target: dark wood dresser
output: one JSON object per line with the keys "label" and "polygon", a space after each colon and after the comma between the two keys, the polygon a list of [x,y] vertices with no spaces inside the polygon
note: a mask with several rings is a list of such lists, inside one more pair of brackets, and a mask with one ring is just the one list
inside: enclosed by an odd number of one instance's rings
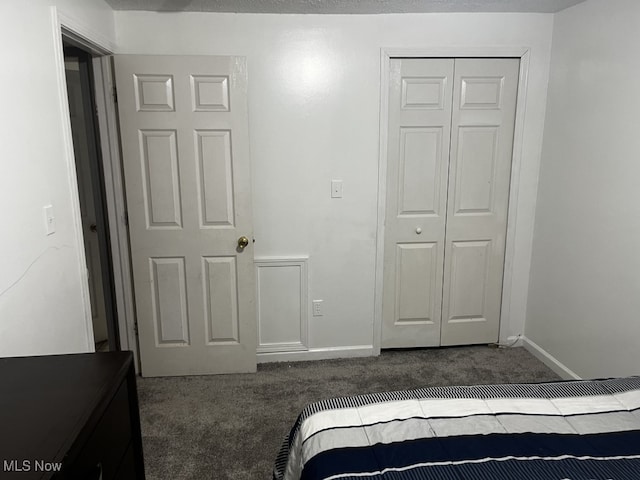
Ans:
{"label": "dark wood dresser", "polygon": [[29,480],[33,479],[78,480],[144,480],[144,470],[136,380],[131,352],[99,353],[11,358],[0,358],[0,479]]}

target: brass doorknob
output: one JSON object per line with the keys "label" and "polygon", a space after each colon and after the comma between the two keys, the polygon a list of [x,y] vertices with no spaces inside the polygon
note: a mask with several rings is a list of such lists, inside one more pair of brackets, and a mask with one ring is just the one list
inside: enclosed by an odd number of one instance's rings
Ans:
{"label": "brass doorknob", "polygon": [[248,246],[249,242],[249,239],[245,236],[241,236],[238,240],[237,244],[239,250],[244,250],[244,248]]}

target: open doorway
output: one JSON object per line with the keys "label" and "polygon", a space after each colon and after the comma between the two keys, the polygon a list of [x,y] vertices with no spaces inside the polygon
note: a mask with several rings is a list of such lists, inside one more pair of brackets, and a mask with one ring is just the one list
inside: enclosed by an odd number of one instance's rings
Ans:
{"label": "open doorway", "polygon": [[65,73],[72,133],[84,244],[89,281],[89,289],[93,330],[96,351],[120,351],[120,344],[118,332],[117,310],[115,304],[114,280],[105,193],[105,185],[98,127],[92,64],[92,54],[65,41],[64,46]]}

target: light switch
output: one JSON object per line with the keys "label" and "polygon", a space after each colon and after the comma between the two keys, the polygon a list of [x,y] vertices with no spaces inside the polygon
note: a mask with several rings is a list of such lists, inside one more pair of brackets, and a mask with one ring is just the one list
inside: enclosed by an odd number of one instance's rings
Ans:
{"label": "light switch", "polygon": [[332,180],[331,183],[331,197],[334,198],[342,198],[343,194],[343,184],[342,180]]}
{"label": "light switch", "polygon": [[56,226],[54,213],[52,205],[48,205],[44,207],[45,221],[45,225],[46,235],[50,235],[56,232]]}

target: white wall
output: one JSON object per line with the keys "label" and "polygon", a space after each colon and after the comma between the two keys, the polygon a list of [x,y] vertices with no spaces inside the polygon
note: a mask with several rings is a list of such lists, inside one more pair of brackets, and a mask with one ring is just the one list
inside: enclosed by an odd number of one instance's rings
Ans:
{"label": "white wall", "polygon": [[[444,14],[340,16],[115,12],[119,53],[156,54],[235,54],[249,57],[249,114],[253,179],[256,256],[310,255],[310,299],[324,299],[325,316],[310,318],[309,341],[312,348],[371,345],[373,336],[375,264],[379,146],[380,47],[488,46],[531,46],[531,67],[528,85],[520,195],[518,205],[517,241],[509,335],[523,332],[528,286],[530,252],[544,114],[553,16],[540,14]],[[344,179],[344,199],[330,199],[330,179]]]}
{"label": "white wall", "polygon": [[[54,52],[55,37],[50,8],[54,4],[63,12],[95,30],[101,36],[114,41],[113,14],[107,4],[100,0],[30,0],[3,0],[0,4],[0,57],[2,61],[0,89],[3,93],[0,114],[0,144],[3,150],[0,165],[0,216],[2,223],[0,238],[0,356],[10,356],[87,351],[91,347],[82,299],[81,267],[79,260],[79,245],[74,234],[73,219],[73,199],[70,193],[68,162],[63,139],[63,119]],[[53,204],[56,213],[57,233],[45,236],[43,206]]]}
{"label": "white wall", "polygon": [[542,163],[526,330],[526,336],[582,378],[640,374],[640,322],[637,315],[640,310],[640,196],[639,192],[640,166],[640,99],[638,95],[640,28],[640,3],[635,0],[590,0],[556,15],[554,28],[552,63]]}

